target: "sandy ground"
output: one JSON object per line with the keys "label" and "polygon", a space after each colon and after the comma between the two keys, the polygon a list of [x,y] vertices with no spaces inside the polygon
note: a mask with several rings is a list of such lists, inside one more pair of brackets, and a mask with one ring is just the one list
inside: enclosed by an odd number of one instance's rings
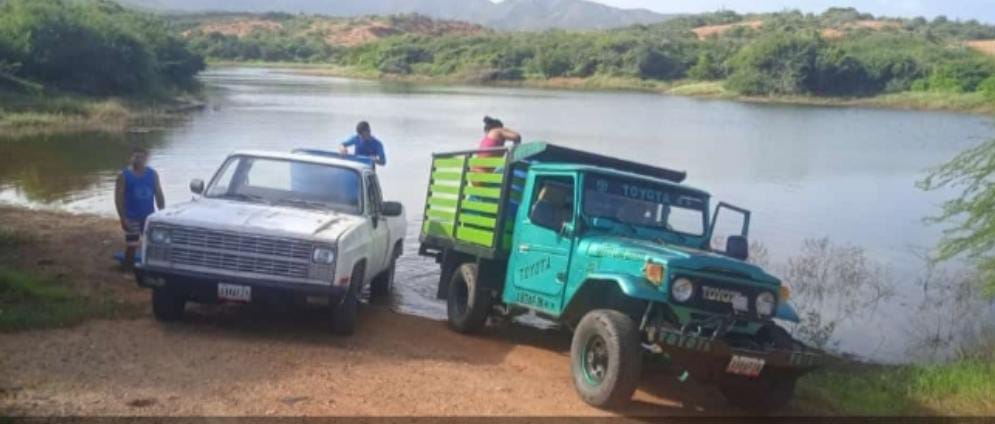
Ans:
{"label": "sandy ground", "polygon": [[[331,336],[322,325],[325,311],[253,306],[188,307],[188,320],[178,324],[162,324],[152,320],[147,291],[137,288],[129,275],[117,270],[109,258],[121,239],[113,219],[0,208],[0,225],[30,234],[33,240],[13,254],[9,252],[0,259],[29,271],[55,276],[85,293],[115,296],[145,311],[130,319],[90,321],[71,328],[0,334],[0,414],[35,415],[458,415],[612,415],[584,405],[575,394],[569,374],[569,335],[510,325],[491,327],[482,336],[468,337],[449,331],[444,323],[398,314],[383,306],[363,305],[357,335],[346,338]],[[728,413],[718,392],[690,383],[682,383],[668,370],[653,370],[647,376],[631,407],[619,413],[632,416]]]}

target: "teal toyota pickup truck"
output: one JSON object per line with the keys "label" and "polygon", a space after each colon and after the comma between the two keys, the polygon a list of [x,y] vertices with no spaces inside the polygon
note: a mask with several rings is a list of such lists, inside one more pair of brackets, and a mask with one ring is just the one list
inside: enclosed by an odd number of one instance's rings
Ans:
{"label": "teal toyota pickup truck", "polygon": [[[686,173],[544,143],[527,143],[514,148],[434,154],[420,237],[420,254],[435,258],[441,269],[437,296],[446,299],[450,327],[465,334],[480,331],[490,317],[512,317],[530,312],[572,329],[571,366],[575,388],[585,403],[609,409],[628,403],[641,380],[644,360],[664,359],[700,381],[716,384],[732,405],[751,410],[770,411],[784,406],[792,397],[797,378],[819,365],[824,355],[799,342],[774,320],[799,321],[788,301],[790,293],[787,285],[761,268],[747,262],[750,211],[719,202],[713,209],[709,193],[683,184]],[[714,223],[735,218],[737,232],[719,237]]]}

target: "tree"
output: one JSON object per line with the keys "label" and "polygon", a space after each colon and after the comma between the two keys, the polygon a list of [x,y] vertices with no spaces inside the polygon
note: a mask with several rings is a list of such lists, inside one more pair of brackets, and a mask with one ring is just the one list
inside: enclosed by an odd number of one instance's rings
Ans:
{"label": "tree", "polygon": [[968,150],[936,169],[917,185],[924,190],[936,190],[944,188],[960,188],[960,196],[944,203],[940,215],[929,219],[930,222],[945,223],[950,225],[944,232],[944,237],[939,245],[934,260],[944,261],[963,256],[977,263],[987,295],[995,297],[995,139]]}

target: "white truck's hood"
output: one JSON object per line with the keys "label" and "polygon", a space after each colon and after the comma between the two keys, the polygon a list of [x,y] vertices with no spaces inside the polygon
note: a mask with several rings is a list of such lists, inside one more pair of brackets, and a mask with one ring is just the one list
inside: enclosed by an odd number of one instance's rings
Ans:
{"label": "white truck's hood", "polygon": [[200,198],[192,201],[176,205],[156,213],[149,218],[150,223],[158,223],[242,232],[270,234],[290,237],[331,241],[337,239],[340,234],[363,222],[364,218],[330,211],[311,210],[288,207],[257,204],[229,200]]}

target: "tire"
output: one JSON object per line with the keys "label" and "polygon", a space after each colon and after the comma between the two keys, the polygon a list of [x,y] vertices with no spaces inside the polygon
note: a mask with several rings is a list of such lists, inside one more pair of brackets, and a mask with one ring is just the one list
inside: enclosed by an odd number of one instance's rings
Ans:
{"label": "tire", "polygon": [[349,289],[343,296],[339,304],[333,306],[331,329],[332,333],[341,336],[348,336],[354,334],[358,320],[358,311],[359,307],[358,290],[362,283],[363,273],[362,267],[357,267],[353,272]]}
{"label": "tire", "polygon": [[152,298],[153,314],[156,320],[163,322],[174,322],[181,321],[184,314],[186,302],[186,297],[172,290],[168,287],[162,287],[154,288],[152,292]]}
{"label": "tire", "polygon": [[616,409],[628,403],[639,384],[642,368],[642,348],[636,322],[626,315],[618,311],[601,309],[588,312],[579,323],[574,333],[571,345],[571,367],[575,389],[583,401],[595,407],[606,409]]}
{"label": "tire", "polygon": [[[730,405],[746,411],[764,414],[776,411],[786,406],[793,398],[795,386],[798,376],[789,370],[773,369],[768,373],[762,375],[756,379],[751,379],[729,376],[719,383],[719,388]],[[757,334],[762,343],[778,350],[793,350],[798,348],[797,344],[787,331],[776,325],[770,324]]]}
{"label": "tire", "polygon": [[484,326],[492,305],[490,296],[486,289],[479,283],[478,274],[478,265],[471,263],[464,263],[455,270],[450,280],[447,298],[447,309],[448,321],[451,328],[460,333],[469,334],[479,332]]}
{"label": "tire", "polygon": [[374,299],[383,299],[389,296],[392,289],[394,280],[397,260],[397,254],[395,253],[388,268],[371,282],[370,289],[370,296]]}

